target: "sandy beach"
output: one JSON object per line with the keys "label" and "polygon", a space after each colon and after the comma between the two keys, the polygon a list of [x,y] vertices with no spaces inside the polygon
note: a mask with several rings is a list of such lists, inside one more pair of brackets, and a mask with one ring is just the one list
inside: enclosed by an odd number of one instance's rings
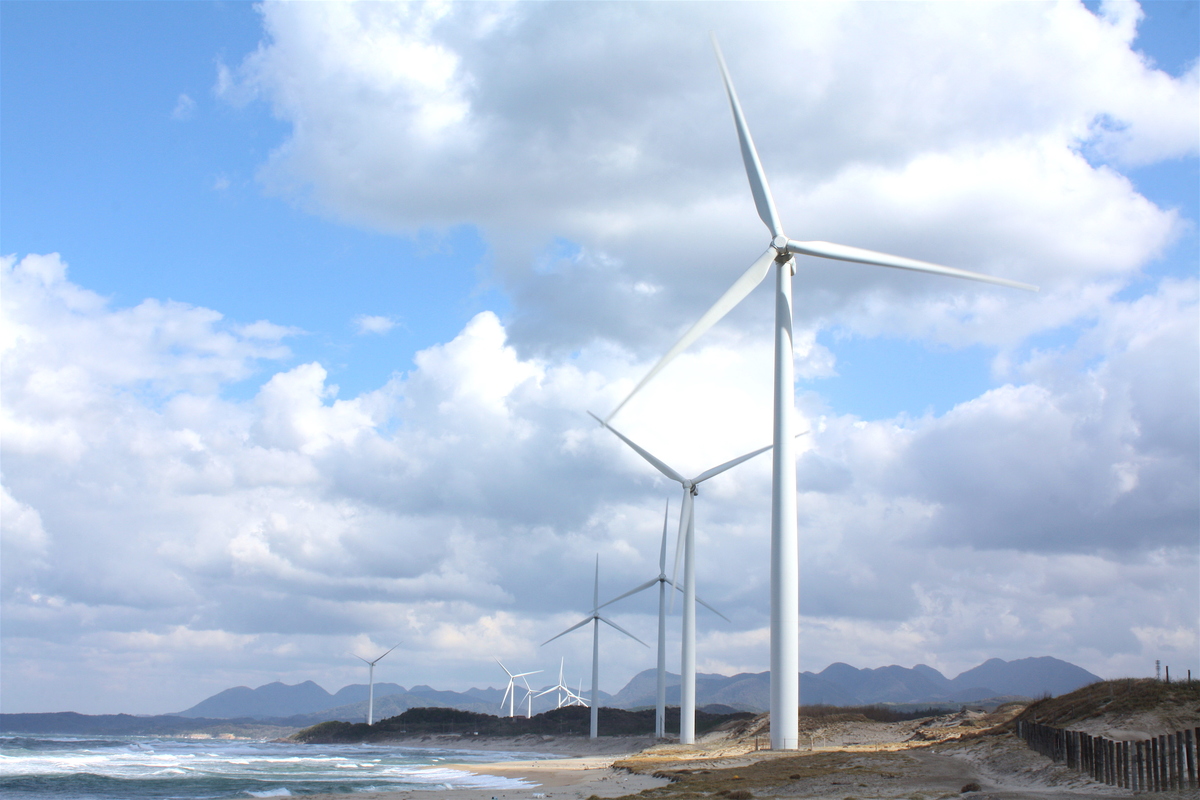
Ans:
{"label": "sandy beach", "polygon": [[[518,800],[552,798],[567,800],[624,797],[648,790],[647,800],[700,797],[789,798],[808,800],[911,800],[967,797],[976,800],[1066,800],[1130,797],[1132,792],[1104,785],[1037,754],[1008,732],[985,733],[983,729],[998,719],[970,711],[940,718],[891,723],[833,720],[804,726],[802,750],[787,752],[759,749],[763,741],[756,724],[704,736],[697,745],[686,746],[644,738],[521,737],[463,741],[460,737],[425,737],[400,741],[397,745],[506,752],[529,752],[530,759],[438,765],[466,773],[510,778],[521,783],[502,789],[479,789],[449,784],[440,788],[355,794],[364,800]],[[1164,800],[1195,796],[1194,791],[1158,793]],[[320,800],[345,800],[346,795],[319,795]]]}
{"label": "sandy beach", "polygon": [[[594,741],[575,737],[529,737],[514,739],[466,740],[456,737],[425,737],[397,742],[405,746],[436,747],[490,751],[527,751],[539,757],[529,759],[466,764],[449,762],[440,764],[438,768],[513,779],[525,785],[501,789],[478,789],[459,787],[450,782],[448,787],[441,788],[354,794],[355,800],[430,800],[435,797],[450,800],[512,800],[530,798],[556,798],[583,799],[593,796],[605,798],[623,796],[666,785],[668,780],[612,768],[614,761],[626,759],[654,744],[653,739],[629,737],[602,738]],[[347,794],[309,795],[314,800],[346,800]]]}

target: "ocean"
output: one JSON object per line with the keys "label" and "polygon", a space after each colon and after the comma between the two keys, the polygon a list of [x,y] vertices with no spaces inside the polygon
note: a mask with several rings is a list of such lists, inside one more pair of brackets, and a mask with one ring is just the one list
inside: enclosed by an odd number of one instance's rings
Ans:
{"label": "ocean", "polygon": [[0,796],[8,800],[204,800],[416,789],[462,788],[499,789],[529,787],[523,780],[475,774],[442,766],[447,763],[462,764],[553,757],[528,753],[434,749],[380,745],[319,745],[260,741],[143,737],[96,737],[33,735],[0,735]]}

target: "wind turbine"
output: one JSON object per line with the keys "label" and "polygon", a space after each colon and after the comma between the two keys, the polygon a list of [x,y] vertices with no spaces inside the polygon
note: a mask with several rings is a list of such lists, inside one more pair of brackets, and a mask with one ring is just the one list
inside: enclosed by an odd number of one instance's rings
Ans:
{"label": "wind turbine", "polygon": [[757,212],[772,237],[767,249],[697,321],[654,366],[621,403],[605,419],[606,424],[642,388],[669,363],[737,305],[764,279],[773,265],[776,271],[772,512],[771,573],[771,741],[772,749],[797,749],[799,745],[798,718],[799,696],[799,585],[795,463],[792,448],[792,414],[794,407],[792,312],[792,282],[797,254],[969,279],[1037,292],[1032,285],[921,261],[823,241],[796,241],[785,236],[769,187],[715,34],[712,41],[737,130],[741,153]]}
{"label": "wind turbine", "polygon": [[680,744],[692,744],[695,738],[695,603],[694,500],[700,483],[771,449],[775,445],[769,445],[712,468],[691,479],[686,478],[604,421],[588,412],[596,420],[628,445],[665,476],[679,483],[684,491],[673,575],[677,573],[680,554],[684,557],[682,632],[680,718]]}
{"label": "wind turbine", "polygon": [[577,692],[568,691],[570,696],[566,705],[589,707],[589,703],[582,698],[582,677],[579,683],[579,687]]}
{"label": "wind turbine", "polygon": [[574,695],[570,687],[564,684],[564,674],[565,658],[560,660],[560,673],[558,683],[554,686],[546,689],[536,694],[535,697],[539,697],[548,694],[552,692],[556,692],[556,709],[561,708],[565,705],[569,705]]}
{"label": "wind turbine", "polygon": [[[663,533],[660,548],[660,571],[658,576],[619,596],[605,603],[601,607],[608,605],[652,587],[657,584],[659,588],[658,621],[658,655],[657,668],[655,736],[660,739],[665,737],[666,678],[666,587],[669,585],[676,589],[683,591],[672,579],[668,578],[665,571],[669,498],[664,511]],[[697,596],[696,601],[728,621],[725,616]]]}
{"label": "wind turbine", "polygon": [[373,671],[376,664],[399,645],[399,642],[379,657],[372,661],[366,659],[356,655],[356,657],[368,664],[369,668],[369,696],[368,717],[367,722],[368,726],[373,725]]}
{"label": "wind turbine", "polygon": [[592,686],[590,712],[590,739],[598,738],[598,717],[599,701],[598,676],[599,654],[598,648],[599,622],[603,622],[643,645],[649,647],[638,638],[599,613],[598,574],[598,554],[596,560],[593,600],[593,608],[591,614],[583,620],[543,643],[543,646],[560,637],[591,622],[593,626],[593,647]]}
{"label": "wind turbine", "polygon": [[504,703],[507,700],[509,704],[509,719],[515,716],[514,710],[515,694],[516,687],[515,682],[517,678],[524,678],[527,676],[540,673],[542,670],[533,671],[522,673],[512,673],[496,658],[496,662],[505,672],[508,677],[508,682],[505,693],[501,701],[500,707],[502,712]]}
{"label": "wind turbine", "polygon": [[525,699],[527,703],[527,719],[531,719],[533,715],[532,712],[532,701],[535,695],[526,677],[522,677],[522,681],[525,685],[526,691]]}

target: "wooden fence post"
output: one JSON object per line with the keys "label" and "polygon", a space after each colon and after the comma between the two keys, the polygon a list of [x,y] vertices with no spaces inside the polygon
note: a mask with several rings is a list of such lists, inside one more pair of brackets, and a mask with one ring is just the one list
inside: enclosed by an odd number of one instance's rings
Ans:
{"label": "wooden fence post", "polygon": [[1105,761],[1105,766],[1103,782],[1108,785],[1114,785],[1115,760],[1113,757],[1112,741],[1104,737],[1103,742]]}
{"label": "wooden fence post", "polygon": [[1173,764],[1173,788],[1182,788],[1185,786],[1183,778],[1184,774],[1184,765],[1182,757],[1182,748],[1181,733],[1178,732],[1169,736],[1169,741],[1171,744],[1171,753]]}
{"label": "wooden fence post", "polygon": [[1135,743],[1135,755],[1136,769],[1135,773],[1136,783],[1135,789],[1144,791],[1146,787],[1145,778],[1144,749],[1144,742],[1140,740]]}
{"label": "wooden fence post", "polygon": [[1187,763],[1188,783],[1191,788],[1200,788],[1200,784],[1197,781],[1195,741],[1192,730],[1184,731],[1186,759]]}
{"label": "wooden fence post", "polygon": [[1117,742],[1110,739],[1106,741],[1109,760],[1108,778],[1106,784],[1115,786],[1119,784],[1119,768]]}
{"label": "wooden fence post", "polygon": [[1157,736],[1150,739],[1150,755],[1151,761],[1150,765],[1151,777],[1151,791],[1160,791],[1162,787],[1159,753],[1159,745]]}
{"label": "wooden fence post", "polygon": [[1167,742],[1165,734],[1157,737],[1159,753],[1160,783],[1160,790],[1165,790],[1170,788],[1170,779],[1169,762],[1167,750]]}

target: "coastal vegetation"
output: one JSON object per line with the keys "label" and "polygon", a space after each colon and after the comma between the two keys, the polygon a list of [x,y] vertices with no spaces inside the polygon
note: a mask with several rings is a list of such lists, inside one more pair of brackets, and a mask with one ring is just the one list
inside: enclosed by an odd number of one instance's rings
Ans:
{"label": "coastal vegetation", "polygon": [[[1173,711],[1200,715],[1200,680],[1188,680],[1169,682],[1148,678],[1127,678],[1097,682],[1060,696],[1043,698],[1030,704],[1017,719],[1065,729],[1099,717],[1125,717],[1130,715],[1155,712],[1168,715]],[[1163,733],[1172,732],[1164,729]]]}
{"label": "coastal vegetation", "polygon": [[[513,737],[529,735],[557,736],[588,735],[590,709],[580,706],[568,706],[538,714],[532,717],[501,717],[449,708],[414,708],[371,725],[338,721],[323,722],[295,733],[291,738],[296,741],[315,743],[346,743],[390,740],[400,738],[451,734],[466,737]],[[607,736],[650,736],[654,733],[655,709],[629,710],[602,707],[599,711],[600,730]],[[737,712],[717,714],[696,710],[697,732],[704,733],[730,721],[754,718],[751,712]],[[668,709],[667,733],[678,733],[679,709]]]}

